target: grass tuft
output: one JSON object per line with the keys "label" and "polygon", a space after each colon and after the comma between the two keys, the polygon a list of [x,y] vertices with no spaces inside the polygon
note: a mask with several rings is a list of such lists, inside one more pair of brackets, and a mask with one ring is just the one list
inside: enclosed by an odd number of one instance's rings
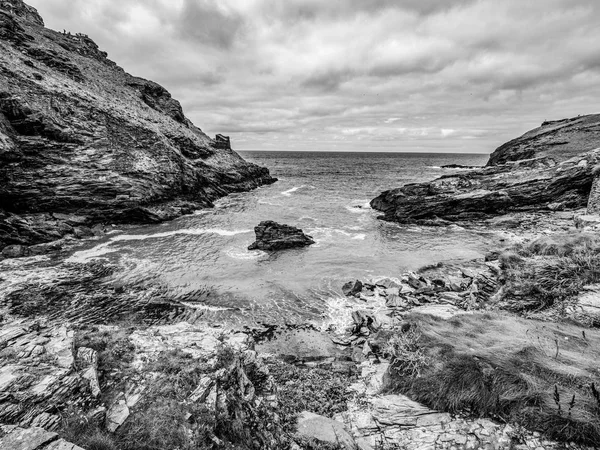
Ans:
{"label": "grass tuft", "polygon": [[493,418],[500,421],[517,424],[531,430],[543,432],[550,438],[565,442],[572,441],[586,445],[600,445],[600,408],[591,383],[598,383],[598,373],[589,362],[600,358],[600,333],[588,330],[585,341],[582,337],[581,328],[573,325],[537,324],[510,316],[474,314],[457,316],[451,321],[441,322],[428,316],[414,314],[408,317],[412,323],[410,336],[398,329],[387,336],[393,357],[387,380],[386,391],[401,393],[434,409],[457,414]]}
{"label": "grass tuft", "polygon": [[540,310],[563,304],[577,297],[584,286],[600,282],[600,237],[582,233],[576,236],[568,235],[558,235],[540,238],[526,245],[519,245],[501,255],[499,259],[505,284],[503,298],[506,302],[506,309],[514,311],[525,311]]}

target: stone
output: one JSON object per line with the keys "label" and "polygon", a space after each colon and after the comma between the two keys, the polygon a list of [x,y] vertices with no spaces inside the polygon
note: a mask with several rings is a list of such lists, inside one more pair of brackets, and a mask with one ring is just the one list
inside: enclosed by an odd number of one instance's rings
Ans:
{"label": "stone", "polygon": [[106,428],[109,432],[115,432],[125,421],[129,416],[130,412],[129,408],[126,403],[125,400],[121,399],[116,401],[109,409],[106,414],[105,424]]}
{"label": "stone", "polygon": [[98,368],[98,356],[96,351],[92,349],[84,347],[79,347],[77,355],[77,361],[78,367],[82,370],[81,375],[84,379],[88,380],[93,397],[98,397],[101,393],[97,370]]}
{"label": "stone", "polygon": [[376,282],[376,286],[379,286],[385,289],[400,289],[401,285],[397,282],[388,278],[386,278]]}
{"label": "stone", "polygon": [[7,434],[0,438],[0,449],[13,450],[38,450],[43,446],[57,439],[58,435],[53,432],[49,432],[41,428],[35,427],[26,429],[20,428],[15,428]]}
{"label": "stone", "polygon": [[211,378],[206,376],[201,379],[197,388],[190,395],[187,401],[194,402],[204,402],[209,395],[211,390],[215,384],[215,381]]}
{"label": "stone", "polygon": [[407,302],[405,298],[399,295],[393,294],[387,296],[385,304],[387,308],[396,308],[405,307],[407,306]]}
{"label": "stone", "polygon": [[5,247],[4,248],[1,254],[6,258],[15,258],[22,257],[27,255],[27,247],[22,245],[10,245]]}
{"label": "stone", "polygon": [[577,215],[574,217],[574,221],[576,228],[585,231],[596,231],[600,229],[600,214],[587,214],[585,215]]}
{"label": "stone", "polygon": [[256,241],[248,247],[248,250],[255,250],[272,251],[309,246],[315,243],[311,236],[304,234],[301,229],[272,221],[264,221],[254,228],[256,237]]}
{"label": "stone", "polygon": [[363,283],[359,280],[354,280],[356,281],[352,281],[345,283],[342,287],[342,291],[344,295],[349,296],[358,296],[358,294],[360,294],[363,289]]}
{"label": "stone", "polygon": [[348,450],[354,450],[357,448],[353,438],[343,424],[339,422],[311,412],[303,411],[298,417],[296,437],[300,438],[309,439],[314,439],[321,442],[333,445],[339,445]]}

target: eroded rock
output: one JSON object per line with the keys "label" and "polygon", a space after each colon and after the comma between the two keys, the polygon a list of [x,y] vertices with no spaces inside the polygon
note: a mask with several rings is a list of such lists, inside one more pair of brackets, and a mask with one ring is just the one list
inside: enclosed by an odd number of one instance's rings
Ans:
{"label": "eroded rock", "polygon": [[255,250],[272,251],[309,246],[315,243],[311,236],[304,234],[301,229],[272,221],[262,221],[255,229],[256,241],[248,247],[248,250]]}

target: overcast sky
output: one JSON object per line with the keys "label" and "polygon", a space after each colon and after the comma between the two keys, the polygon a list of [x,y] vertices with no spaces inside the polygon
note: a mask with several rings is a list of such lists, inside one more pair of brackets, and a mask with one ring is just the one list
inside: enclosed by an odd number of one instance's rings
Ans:
{"label": "overcast sky", "polygon": [[315,150],[487,152],[547,120],[600,112],[600,0],[25,0],[39,10],[49,28],[87,33],[127,72],[161,83],[182,103],[187,116],[208,134],[223,133],[231,136],[234,149],[279,150]]}

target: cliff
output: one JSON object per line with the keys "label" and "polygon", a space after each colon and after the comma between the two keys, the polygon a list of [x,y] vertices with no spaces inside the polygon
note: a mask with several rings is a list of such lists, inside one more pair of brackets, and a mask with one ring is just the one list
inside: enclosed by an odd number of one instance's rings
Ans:
{"label": "cliff", "polygon": [[420,222],[441,219],[452,221],[482,219],[515,211],[534,210],[556,210],[586,207],[600,158],[600,115],[590,115],[577,118],[545,123],[539,128],[501,146],[492,154],[486,167],[447,175],[430,182],[411,184],[384,192],[371,202],[372,207],[383,212],[382,219],[401,223]]}
{"label": "cliff", "polygon": [[196,208],[210,206],[212,201],[231,192],[248,190],[275,181],[266,169],[246,162],[231,149],[228,138],[219,135],[213,140],[186,118],[180,104],[159,84],[128,74],[108,58],[88,36],[81,34],[60,33],[46,28],[36,10],[19,0],[0,0],[0,251],[12,244],[29,245],[52,241],[65,235],[86,233],[85,228],[97,223],[128,223],[157,222],[174,218]]}
{"label": "cliff", "polygon": [[540,157],[549,157],[558,162],[571,158],[580,153],[597,148],[600,144],[600,114],[593,114],[567,119],[552,121],[546,121],[539,127],[529,131],[520,137],[504,144],[498,148],[491,154],[487,166],[501,165],[509,161],[515,161]]}

